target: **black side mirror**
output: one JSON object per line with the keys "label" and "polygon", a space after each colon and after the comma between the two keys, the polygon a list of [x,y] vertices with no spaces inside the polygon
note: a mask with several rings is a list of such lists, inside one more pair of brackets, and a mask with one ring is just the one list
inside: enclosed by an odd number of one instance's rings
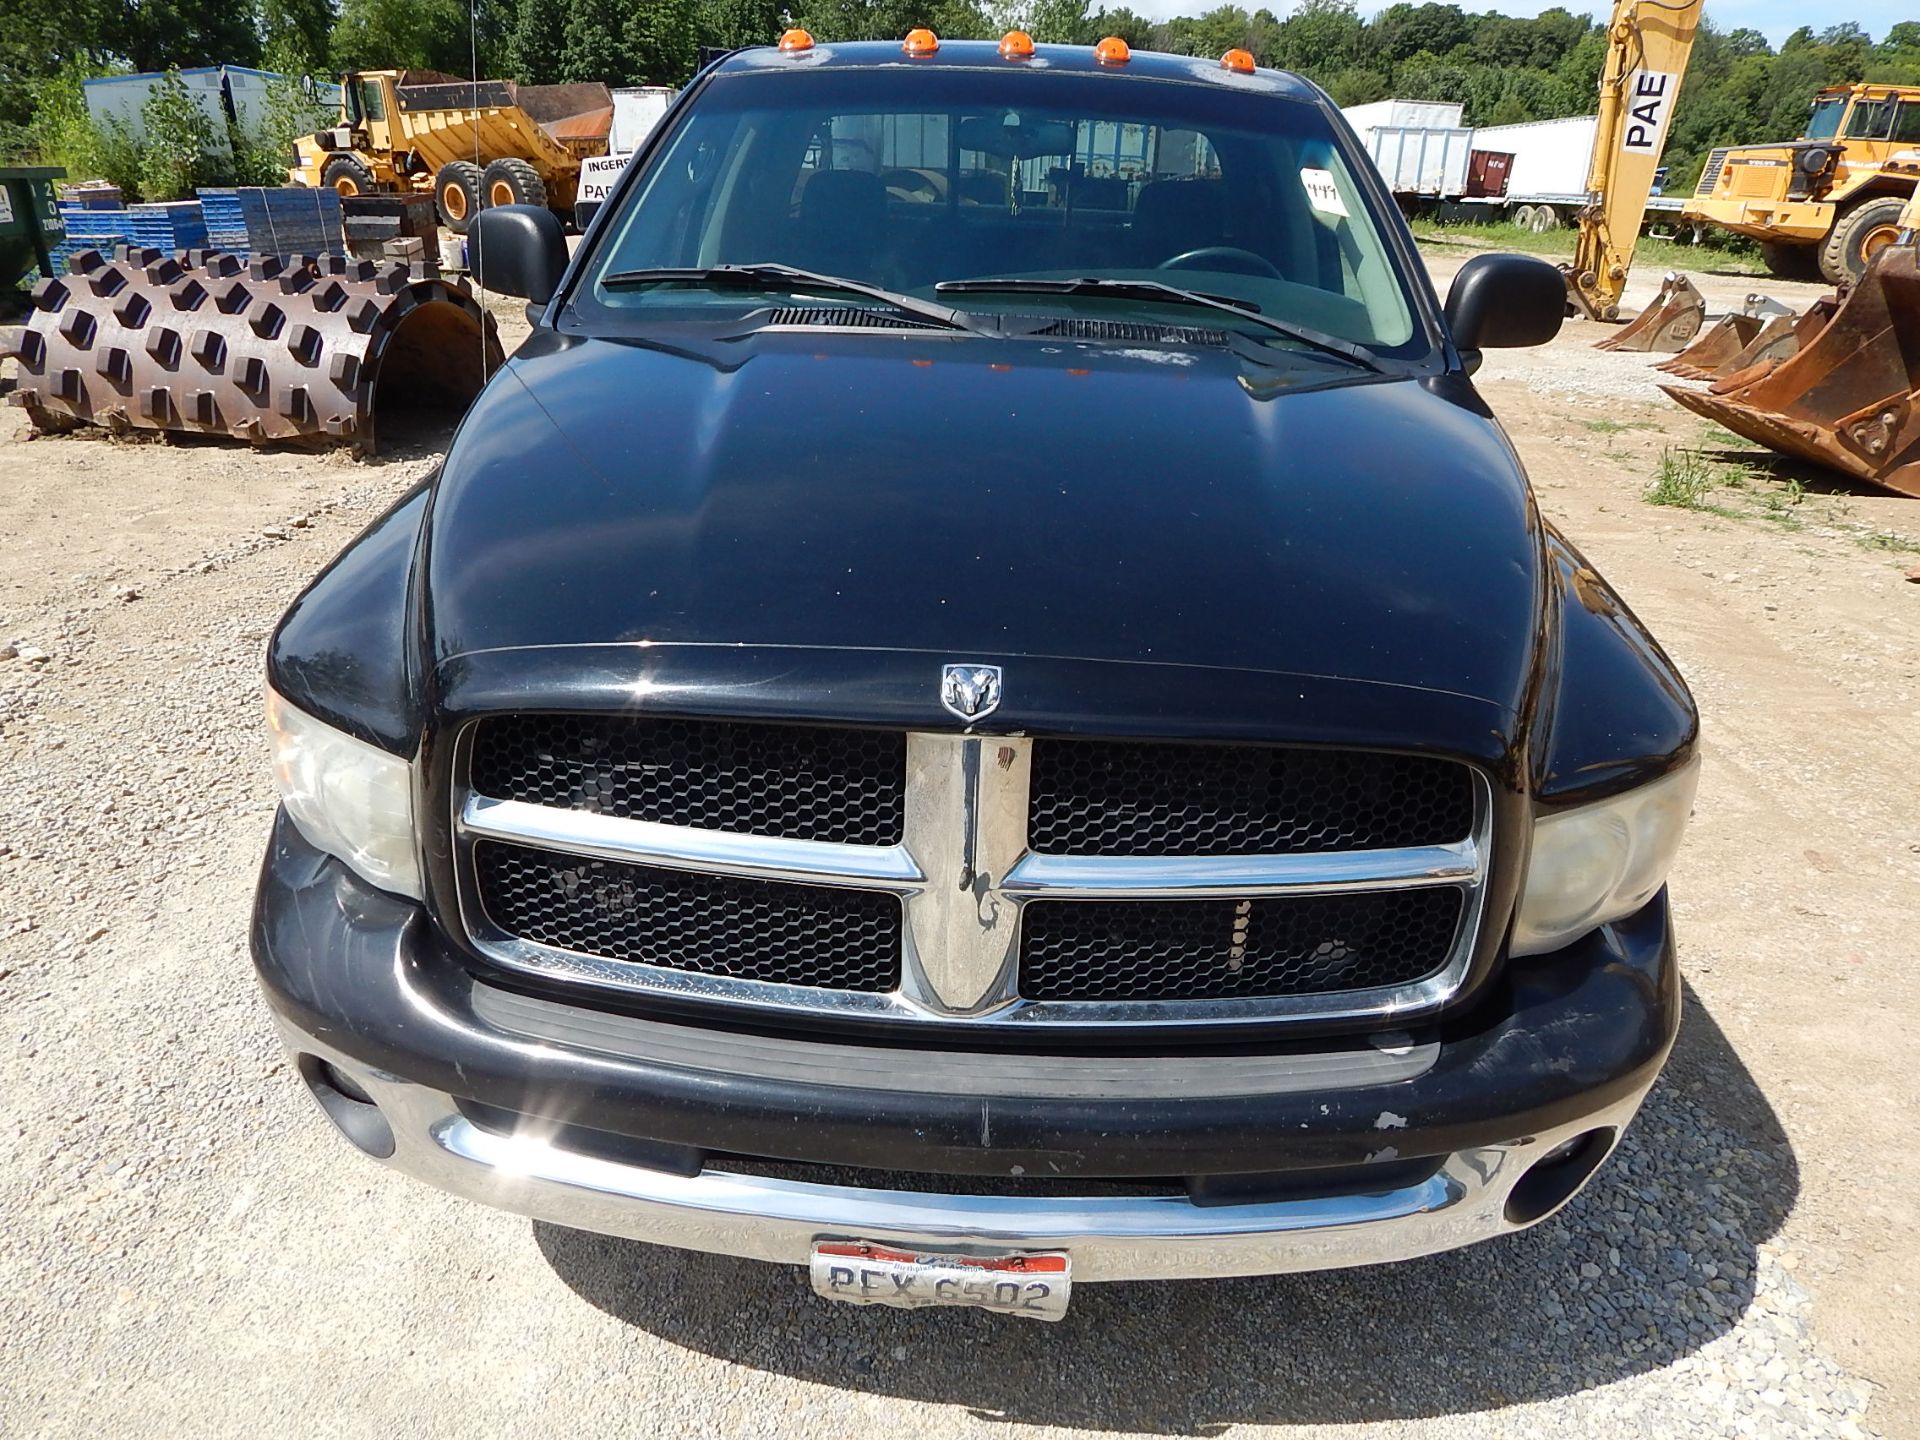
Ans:
{"label": "black side mirror", "polygon": [[470,267],[478,282],[485,288],[543,304],[552,298],[569,258],[561,221],[549,210],[541,207],[513,204],[485,209],[476,216],[469,233]]}
{"label": "black side mirror", "polygon": [[1535,258],[1516,254],[1489,254],[1472,257],[1459,271],[1448,294],[1444,314],[1456,345],[1471,370],[1477,366],[1478,352],[1487,348],[1531,347],[1547,343],[1559,333],[1568,308],[1566,280],[1559,268]]}

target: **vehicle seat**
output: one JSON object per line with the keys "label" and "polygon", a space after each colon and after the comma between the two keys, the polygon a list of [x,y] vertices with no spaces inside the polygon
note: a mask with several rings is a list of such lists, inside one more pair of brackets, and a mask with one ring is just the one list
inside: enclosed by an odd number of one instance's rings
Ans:
{"label": "vehicle seat", "polygon": [[1226,200],[1222,182],[1210,180],[1173,180],[1152,182],[1141,189],[1135,201],[1132,225],[1136,258],[1143,265],[1152,266],[1193,249],[1228,243],[1226,232]]}
{"label": "vehicle seat", "polygon": [[877,278],[887,219],[886,190],[878,175],[856,170],[823,170],[812,175],[802,192],[790,241],[791,263],[798,267],[871,282]]}

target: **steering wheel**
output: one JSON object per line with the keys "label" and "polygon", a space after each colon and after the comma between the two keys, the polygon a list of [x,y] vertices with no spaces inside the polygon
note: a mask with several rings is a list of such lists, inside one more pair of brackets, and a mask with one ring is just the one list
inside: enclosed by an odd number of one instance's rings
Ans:
{"label": "steering wheel", "polygon": [[1185,251],[1160,262],[1156,268],[1163,270],[1194,269],[1209,269],[1284,279],[1283,275],[1274,264],[1261,255],[1242,248],[1229,246],[1208,246]]}

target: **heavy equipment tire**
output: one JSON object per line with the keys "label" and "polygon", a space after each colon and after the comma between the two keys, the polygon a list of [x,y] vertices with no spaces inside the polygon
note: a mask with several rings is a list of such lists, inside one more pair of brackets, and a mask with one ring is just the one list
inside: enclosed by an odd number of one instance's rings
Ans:
{"label": "heavy equipment tire", "polygon": [[1900,230],[1900,218],[1907,200],[1898,196],[1879,196],[1862,202],[1839,215],[1819,255],[1821,274],[1834,285],[1848,284],[1860,277],[1872,255],[1896,240]]}
{"label": "heavy equipment tire", "polygon": [[483,202],[489,207],[507,204],[522,204],[546,209],[548,203],[546,187],[538,171],[527,161],[517,158],[502,158],[487,164],[482,181]]}
{"label": "heavy equipment tire", "polygon": [[435,178],[434,193],[442,223],[457,234],[466,234],[473,218],[482,206],[482,170],[477,164],[465,161],[454,161],[442,166]]}
{"label": "heavy equipment tire", "polygon": [[1783,279],[1816,282],[1821,279],[1819,247],[1810,245],[1764,241],[1760,243],[1761,257],[1770,274]]}
{"label": "heavy equipment tire", "polygon": [[321,173],[322,185],[334,189],[342,198],[373,194],[377,188],[377,182],[371,168],[352,155],[335,155],[325,163]]}

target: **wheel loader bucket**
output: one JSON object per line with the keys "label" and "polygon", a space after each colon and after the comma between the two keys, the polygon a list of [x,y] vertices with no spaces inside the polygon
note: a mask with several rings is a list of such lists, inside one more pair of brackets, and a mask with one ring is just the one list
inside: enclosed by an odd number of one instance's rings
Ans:
{"label": "wheel loader bucket", "polygon": [[1778,317],[1769,321],[1752,343],[1712,375],[1686,378],[1710,378],[1715,382],[1708,387],[1714,393],[1726,393],[1755,381],[1792,356],[1824,330],[1838,309],[1839,297],[1817,299],[1802,315]]}
{"label": "wheel loader bucket", "polygon": [[429,405],[459,413],[503,360],[496,327],[465,285],[415,276],[404,263],[383,265],[339,256],[241,258],[218,251],[165,252],[119,245],[110,255],[85,250],[71,257],[65,277],[42,280],[34,290],[34,311],[17,345],[20,371],[17,398],[39,430],[60,430],[81,424],[226,435],[256,443],[348,444],[371,454],[380,408]]}
{"label": "wheel loader bucket", "polygon": [[1698,379],[1714,372],[1746,348],[1761,331],[1764,323],[1757,318],[1743,313],[1728,314],[1673,358],[1658,365],[1656,369],[1688,379]]}
{"label": "wheel loader bucket", "polygon": [[1663,386],[1684,407],[1763,445],[1907,495],[1920,495],[1920,248],[1902,244],[1882,249],[1827,323],[1790,358],[1721,394]]}
{"label": "wheel loader bucket", "polygon": [[1706,300],[1687,277],[1670,272],[1665,278],[1654,302],[1616,334],[1596,343],[1594,348],[1604,350],[1670,353],[1678,351],[1698,335],[1703,326],[1706,312]]}

